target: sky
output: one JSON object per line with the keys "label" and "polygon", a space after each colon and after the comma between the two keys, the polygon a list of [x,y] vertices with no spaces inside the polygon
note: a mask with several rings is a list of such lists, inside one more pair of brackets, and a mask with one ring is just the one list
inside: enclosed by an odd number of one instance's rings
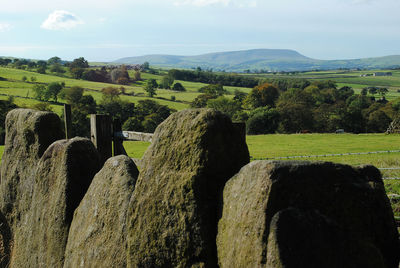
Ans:
{"label": "sky", "polygon": [[154,54],[197,55],[205,53],[263,48],[274,49],[293,49],[306,56],[317,59],[346,59],[372,57],[391,55],[400,55],[400,0],[160,0],[0,0],[0,56],[10,56],[35,59],[48,59],[54,55],[68,61],[82,56],[91,61],[112,61],[124,57]]}

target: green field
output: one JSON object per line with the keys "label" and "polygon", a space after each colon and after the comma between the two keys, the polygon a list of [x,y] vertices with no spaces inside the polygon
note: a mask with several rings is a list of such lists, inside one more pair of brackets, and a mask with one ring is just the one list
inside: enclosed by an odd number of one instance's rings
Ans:
{"label": "green field", "polygon": [[[346,86],[350,86],[358,93],[365,87],[375,86],[380,87],[386,87],[390,90],[386,97],[389,101],[395,98],[400,97],[400,93],[396,91],[400,89],[400,70],[374,70],[352,71],[347,71],[339,70],[337,71],[328,71],[308,72],[304,72],[288,74],[268,74],[256,75],[256,77],[262,78],[275,79],[279,78],[286,79],[298,79],[321,80],[331,80],[336,82],[339,87]],[[375,76],[362,77],[359,75],[371,74],[376,72],[392,72],[392,76],[383,76],[373,77]]]}
{"label": "green field", "polygon": [[[57,76],[50,74],[40,74],[33,72],[17,69],[0,67],[0,77],[6,78],[8,81],[0,81],[0,99],[7,99],[8,96],[14,96],[16,104],[22,107],[31,107],[40,101],[33,99],[34,95],[32,89],[35,83],[47,84],[53,82],[65,82],[66,87],[79,86],[83,87],[86,95],[91,94],[98,103],[102,99],[101,89],[111,86],[120,87],[120,85],[111,84],[72,79],[68,75],[64,76]],[[187,92],[179,92],[171,90],[159,89],[158,88],[154,99],[161,104],[177,110],[182,110],[188,108],[190,103],[200,94],[198,90],[208,84],[183,81],[176,80],[175,82],[180,82],[186,88]],[[142,73],[142,81],[137,82],[125,87],[127,95],[121,95],[121,99],[134,103],[144,99],[149,99],[143,87],[146,80],[152,78],[160,82],[163,75],[158,75]],[[225,87],[228,97],[233,97],[234,90],[239,90],[245,92],[249,92],[251,88],[235,87]],[[51,106],[56,113],[60,114],[62,110],[62,99],[59,105],[53,104]],[[36,81],[31,83],[31,77],[35,77]],[[21,78],[25,76],[28,80],[24,82]],[[175,97],[175,101],[170,100],[173,95]],[[133,76],[133,71],[129,71],[130,75]]]}

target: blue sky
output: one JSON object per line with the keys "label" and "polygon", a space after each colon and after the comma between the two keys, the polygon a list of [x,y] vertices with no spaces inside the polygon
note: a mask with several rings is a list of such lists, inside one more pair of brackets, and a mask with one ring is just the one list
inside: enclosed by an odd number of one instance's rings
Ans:
{"label": "blue sky", "polygon": [[0,56],[12,56],[29,58],[44,59],[56,56],[69,60],[82,56],[91,61],[110,61],[123,57],[156,54],[194,55],[211,52],[264,48],[293,49],[309,57],[320,59],[342,59],[394,55],[400,55],[400,0],[228,0],[35,0],[1,0],[0,19]]}

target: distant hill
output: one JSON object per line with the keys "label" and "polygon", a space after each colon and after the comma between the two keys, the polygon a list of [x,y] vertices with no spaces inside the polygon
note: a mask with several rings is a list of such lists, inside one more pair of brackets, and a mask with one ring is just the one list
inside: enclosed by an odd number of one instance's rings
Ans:
{"label": "distant hill", "polygon": [[400,55],[371,58],[344,60],[318,60],[307,57],[293,50],[277,49],[254,49],[252,50],[212,53],[194,56],[156,55],[150,55],[135,57],[130,57],[118,59],[113,63],[136,64],[140,64],[144,62],[148,62],[154,66],[174,68],[193,68],[200,67],[204,69],[211,68],[214,70],[223,70],[231,72],[242,72],[246,70],[250,70],[289,71],[324,70],[345,68],[378,69],[400,67]]}

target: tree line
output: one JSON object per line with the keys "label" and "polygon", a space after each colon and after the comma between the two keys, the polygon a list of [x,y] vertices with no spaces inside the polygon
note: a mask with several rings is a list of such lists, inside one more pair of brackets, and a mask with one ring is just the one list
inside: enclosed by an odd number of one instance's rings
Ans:
{"label": "tree line", "polygon": [[180,80],[194,82],[198,82],[210,84],[219,84],[224,86],[228,86],[245,87],[251,88],[259,84],[259,79],[248,77],[242,75],[226,74],[217,74],[210,71],[203,71],[199,68],[196,70],[183,70],[173,69],[169,70],[168,75],[176,80]]}
{"label": "tree line", "polygon": [[367,88],[359,94],[355,94],[354,90],[350,87],[346,86],[338,88],[334,81],[310,81],[301,79],[286,80],[282,79],[268,80],[253,88],[248,94],[236,90],[233,98],[227,98],[222,85],[210,85],[202,89],[202,93],[191,103],[191,107],[208,107],[218,109],[229,115],[233,121],[246,122],[247,134],[254,134],[314,132],[323,133],[331,133],[343,128],[346,132],[358,133],[379,132],[385,132],[391,121],[400,114],[400,98],[388,103],[384,95],[389,91],[385,88]]}

